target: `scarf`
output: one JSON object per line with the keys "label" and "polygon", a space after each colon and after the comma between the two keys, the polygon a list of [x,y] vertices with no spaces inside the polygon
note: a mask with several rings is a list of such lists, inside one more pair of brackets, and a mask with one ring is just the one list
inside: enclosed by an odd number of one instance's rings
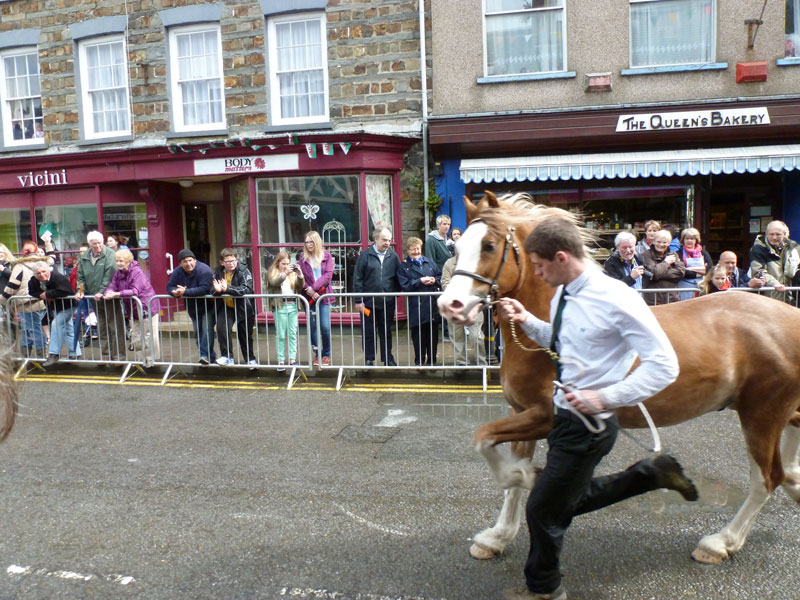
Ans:
{"label": "scarf", "polygon": [[695,258],[703,258],[703,248],[699,243],[695,245],[694,249],[690,250],[684,246],[682,250],[684,258],[688,257]]}
{"label": "scarf", "polygon": [[411,261],[419,266],[421,266],[423,262],[423,261],[422,257],[417,258],[413,258],[409,257],[409,258]]}

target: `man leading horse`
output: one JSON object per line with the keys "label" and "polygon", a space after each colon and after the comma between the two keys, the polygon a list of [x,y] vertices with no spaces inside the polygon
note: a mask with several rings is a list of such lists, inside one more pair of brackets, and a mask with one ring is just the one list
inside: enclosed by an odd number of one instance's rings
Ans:
{"label": "man leading horse", "polygon": [[[686,500],[697,500],[697,491],[674,458],[663,454],[640,461],[624,471],[604,477],[592,477],[597,464],[614,446],[619,427],[613,408],[635,405],[663,390],[678,378],[678,359],[664,331],[639,294],[618,281],[604,275],[586,257],[583,237],[577,227],[567,219],[551,219],[539,225],[526,239],[524,248],[536,275],[557,291],[551,303],[549,323],[530,314],[517,299],[500,299],[500,316],[520,326],[528,337],[555,353],[556,375],[560,381],[554,395],[554,426],[547,439],[549,448],[546,463],[529,496],[526,512],[531,544],[524,571],[528,590],[507,593],[508,598],[566,600],[566,593],[561,584],[559,561],[564,535],[574,517],[658,488],[676,489]],[[637,353],[641,363],[630,372]]]}

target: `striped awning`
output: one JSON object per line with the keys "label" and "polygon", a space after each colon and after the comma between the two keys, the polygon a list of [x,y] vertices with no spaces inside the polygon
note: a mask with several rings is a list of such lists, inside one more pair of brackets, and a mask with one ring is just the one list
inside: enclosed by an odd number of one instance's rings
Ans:
{"label": "striped awning", "polygon": [[481,183],[527,181],[583,180],[696,175],[769,172],[800,169],[800,144],[767,146],[618,153],[558,155],[475,159],[462,159],[460,167],[461,180],[466,183]]}

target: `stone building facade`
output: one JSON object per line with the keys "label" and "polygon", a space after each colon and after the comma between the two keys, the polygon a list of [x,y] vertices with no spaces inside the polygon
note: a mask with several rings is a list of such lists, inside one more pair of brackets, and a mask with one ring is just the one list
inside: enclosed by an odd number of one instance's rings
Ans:
{"label": "stone building facade", "polygon": [[[233,244],[261,271],[276,247],[302,244],[301,231],[326,225],[315,220],[301,221],[300,204],[317,205],[330,224],[343,223],[339,242],[351,253],[367,245],[367,230],[378,223],[392,226],[398,245],[406,235],[418,234],[422,214],[413,182],[421,176],[422,96],[418,2],[395,0],[232,0],[208,3],[179,0],[13,0],[0,4],[0,102],[3,106],[0,142],[0,238],[13,250],[51,219],[61,226],[59,251],[72,252],[91,226],[111,233],[116,223],[127,237],[140,238],[155,283],[165,280],[170,258],[184,245],[205,245],[204,254],[213,264],[216,251]],[[280,232],[265,223],[276,218],[282,223]]]}

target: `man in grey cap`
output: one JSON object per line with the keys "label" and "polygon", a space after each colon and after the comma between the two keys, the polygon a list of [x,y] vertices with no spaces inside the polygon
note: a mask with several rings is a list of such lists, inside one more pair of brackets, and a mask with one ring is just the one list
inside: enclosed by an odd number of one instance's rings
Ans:
{"label": "man in grey cap", "polygon": [[214,341],[215,313],[213,306],[214,300],[205,296],[210,296],[213,286],[213,272],[207,264],[197,261],[194,253],[189,249],[182,249],[178,255],[180,268],[173,270],[167,285],[167,293],[176,298],[184,298],[186,309],[192,321],[200,355],[199,364],[206,365],[215,362]]}

